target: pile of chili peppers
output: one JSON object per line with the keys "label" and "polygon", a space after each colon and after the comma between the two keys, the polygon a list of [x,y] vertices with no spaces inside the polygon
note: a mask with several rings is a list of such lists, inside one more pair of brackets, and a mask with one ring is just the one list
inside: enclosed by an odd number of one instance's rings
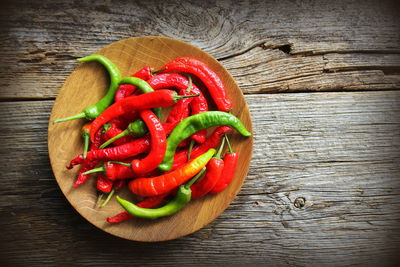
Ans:
{"label": "pile of chili peppers", "polygon": [[[82,113],[66,118],[55,120],[55,123],[81,118],[92,120],[82,127],[81,132],[84,142],[84,152],[71,160],[68,170],[77,165],[81,165],[74,187],[81,185],[93,174],[97,175],[97,189],[100,193],[97,204],[104,207],[116,191],[121,190],[126,184],[130,191],[140,200],[135,204],[117,196],[116,199],[126,211],[106,219],[110,223],[117,223],[136,217],[152,219],[171,215],[179,211],[192,199],[199,198],[207,194],[215,194],[224,190],[233,179],[238,161],[238,153],[233,151],[226,133],[234,129],[243,136],[251,136],[239,119],[228,112],[233,108],[221,79],[204,63],[194,58],[184,57],[175,59],[167,63],[158,72],[153,72],[150,66],[145,66],[131,76],[123,78],[117,66],[104,56],[94,54],[77,60],[81,62],[97,61],[106,68],[110,77],[110,84],[106,95],[94,105],[84,108]],[[196,84],[192,82],[192,77],[207,90],[217,108],[217,111],[209,111],[209,106],[202,92]],[[168,117],[163,121],[161,108],[172,107]],[[229,150],[222,156],[226,142]],[[103,194],[108,194],[106,200],[101,203]],[[207,137],[207,129],[213,130]]]}

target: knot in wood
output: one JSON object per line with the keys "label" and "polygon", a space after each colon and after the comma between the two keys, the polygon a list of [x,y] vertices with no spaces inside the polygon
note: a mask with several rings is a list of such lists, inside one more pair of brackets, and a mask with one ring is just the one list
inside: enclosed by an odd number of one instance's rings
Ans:
{"label": "knot in wood", "polygon": [[299,197],[297,198],[296,198],[294,202],[294,206],[297,208],[301,208],[305,206],[306,199],[303,197]]}

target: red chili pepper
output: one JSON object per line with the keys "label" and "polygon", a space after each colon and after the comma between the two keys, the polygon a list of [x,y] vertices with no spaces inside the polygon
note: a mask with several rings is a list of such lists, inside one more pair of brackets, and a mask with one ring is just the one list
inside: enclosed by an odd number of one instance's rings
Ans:
{"label": "red chili pepper", "polygon": [[[89,170],[83,174],[89,174],[93,173],[102,172],[106,175],[106,177],[112,181],[137,177],[137,176],[133,171],[131,167],[130,168],[130,164],[125,161],[119,163],[110,161],[106,162],[103,166],[93,169]],[[124,163],[127,165],[122,164]]]}
{"label": "red chili pepper", "polygon": [[101,173],[98,175],[97,182],[97,189],[105,193],[109,193],[112,189],[113,185],[113,181],[112,181],[105,176],[105,174]]}
{"label": "red chili pepper", "polygon": [[[193,99],[190,104],[191,110],[191,114],[194,115],[203,112],[208,111],[208,104],[206,99],[199,88],[194,84],[192,82],[191,90],[189,91],[187,90],[190,84],[189,80],[185,77],[177,73],[163,73],[152,77],[148,81],[149,85],[155,90],[174,87],[182,91],[181,95],[188,95],[199,94],[199,96]],[[206,132],[207,131],[203,130],[191,136],[195,141],[199,143],[203,143],[206,137]]]}
{"label": "red chili pepper", "polygon": [[161,123],[156,115],[150,110],[143,110],[139,113],[141,117],[146,124],[151,136],[151,149],[149,154],[145,158],[140,160],[136,159],[132,161],[132,168],[135,173],[142,175],[157,168],[162,161],[164,157],[166,149],[166,134],[164,129]]}
{"label": "red chili pepper", "polygon": [[[115,95],[115,102],[117,102],[124,98],[125,98],[130,95],[136,90],[136,86],[135,86],[128,84],[123,84],[125,85],[120,85]],[[145,80],[147,80],[152,77],[152,71],[150,66],[146,66],[141,69],[132,75],[130,76],[132,77],[136,77]]]}
{"label": "red chili pepper", "polygon": [[160,90],[148,93],[136,96],[130,96],[121,100],[121,101],[115,103],[109,107],[92,122],[90,132],[90,137],[93,142],[94,138],[94,134],[100,129],[100,127],[104,124],[116,117],[129,112],[133,110],[143,110],[158,107],[166,107],[171,106],[175,104],[178,99],[189,97],[187,96],[178,96],[175,91],[167,90]]}
{"label": "red chili pepper", "polygon": [[[171,110],[167,119],[163,126],[165,130],[166,134],[168,134],[174,129],[177,124],[189,115],[189,106],[190,102],[195,98],[186,98],[178,101]],[[179,95],[183,95],[185,90],[180,90]]]}
{"label": "red chili pepper", "polygon": [[[165,198],[165,197],[170,193],[157,196],[145,198],[144,200],[136,204],[138,207],[145,208],[153,208],[161,204]],[[108,223],[119,223],[133,218],[135,218],[131,215],[126,211],[124,211],[112,217],[108,217],[107,220]]]}
{"label": "red chili pepper", "polygon": [[234,177],[238,161],[238,156],[239,156],[237,152],[232,152],[232,148],[230,146],[229,141],[226,136],[226,139],[229,146],[229,152],[225,154],[223,159],[224,161],[224,168],[222,172],[221,178],[210,192],[214,194],[218,193],[222,191],[227,187]]}
{"label": "red chili pepper", "polygon": [[82,154],[79,155],[71,161],[69,166],[67,168],[71,168],[76,165],[83,163],[87,161],[98,160],[98,161],[103,160],[107,161],[108,160],[123,160],[127,158],[135,156],[139,154],[148,152],[150,147],[150,141],[148,137],[144,137],[133,140],[132,142],[126,143],[122,145],[109,148],[101,149],[90,151],[87,154],[86,160],[84,159]]}
{"label": "red chili pepper", "polygon": [[163,72],[179,71],[189,73],[194,75],[200,79],[208,89],[213,99],[217,106],[218,110],[223,111],[228,111],[232,108],[232,104],[228,98],[226,90],[221,80],[218,75],[202,62],[196,59],[188,57],[182,57],[173,60],[162,67],[162,69],[166,69]]}
{"label": "red chili pepper", "polygon": [[96,166],[97,162],[95,161],[85,161],[85,165],[84,163],[78,173],[78,176],[73,186],[75,188],[82,184],[89,178],[89,174],[82,174],[90,170]]}
{"label": "red chili pepper", "polygon": [[[191,154],[191,158],[194,158],[206,152],[208,149],[217,147],[220,142],[223,135],[231,130],[231,128],[227,126],[221,126],[217,128],[214,131],[206,141],[202,144],[193,148]],[[188,158],[188,151],[186,150],[181,150],[175,154],[174,159],[173,165],[171,169],[172,170],[174,170],[178,168],[187,162]]]}
{"label": "red chili pepper", "polygon": [[[83,158],[83,154],[81,154],[81,156],[84,161],[84,163],[78,173],[78,176],[73,186],[75,188],[84,183],[89,177],[89,175],[84,175],[85,172],[93,168],[97,165],[98,161],[96,160],[84,160]],[[102,134],[103,133],[99,132],[95,135],[95,141],[90,145],[90,149],[89,153],[98,149],[98,148],[102,142]],[[66,168],[71,169],[73,165],[69,164],[71,165]]]}
{"label": "red chili pepper", "polygon": [[221,177],[222,172],[224,168],[224,162],[220,157],[224,144],[224,138],[218,152],[208,163],[206,167],[206,173],[204,177],[199,181],[191,186],[192,194],[191,198],[194,199],[201,197],[205,195],[212,190]]}

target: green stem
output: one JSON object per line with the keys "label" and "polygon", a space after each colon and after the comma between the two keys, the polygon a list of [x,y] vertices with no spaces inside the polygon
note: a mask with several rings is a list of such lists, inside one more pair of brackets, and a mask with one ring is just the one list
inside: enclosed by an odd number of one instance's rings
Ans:
{"label": "green stem", "polygon": [[125,136],[129,135],[129,130],[127,129],[123,131],[119,134],[111,138],[101,145],[99,148],[102,149],[106,147],[112,143],[116,140]]}
{"label": "green stem", "polygon": [[122,165],[129,167],[133,166],[129,163],[122,162],[118,161],[109,161],[110,163],[114,163]]}
{"label": "green stem", "polygon": [[229,153],[232,153],[233,152],[229,139],[226,134],[224,136],[227,142],[229,150]]}
{"label": "green stem", "polygon": [[187,158],[188,156],[188,161],[190,161],[192,149],[194,144],[194,140],[191,140],[190,145],[189,143],[188,153]]}
{"label": "green stem", "polygon": [[190,75],[187,75],[189,83],[188,88],[187,87],[186,91],[189,92],[192,90],[192,79]]}
{"label": "green stem", "polygon": [[97,199],[95,206],[98,206],[100,203],[103,197],[103,194],[100,194]]}
{"label": "green stem", "polygon": [[221,159],[221,154],[224,147],[225,141],[225,137],[224,140],[223,138],[219,149],[217,153],[214,157],[214,158]]}
{"label": "green stem", "polygon": [[190,188],[202,175],[206,170],[206,167],[205,167],[195,176],[186,184],[185,185],[186,188]]}
{"label": "green stem", "polygon": [[86,116],[84,112],[77,114],[72,116],[60,119],[53,120],[53,124],[57,123],[62,122],[78,119],[85,118]]}
{"label": "green stem", "polygon": [[109,202],[115,191],[113,188],[111,192],[110,192],[105,200],[100,207],[101,208],[105,206],[107,206],[105,205]]}
{"label": "green stem", "polygon": [[83,135],[84,141],[84,147],[83,154],[83,158],[86,159],[87,154],[89,146],[89,142],[90,136],[89,134],[85,134]]}
{"label": "green stem", "polygon": [[195,95],[180,95],[174,96],[174,100],[177,101],[181,99],[195,97],[197,97],[201,94],[197,94]]}
{"label": "green stem", "polygon": [[156,71],[152,71],[152,74],[153,76],[157,74],[166,70],[166,68],[162,68],[162,69]]}
{"label": "green stem", "polygon": [[83,173],[83,175],[85,175],[98,172],[105,172],[105,167],[102,166],[102,167],[95,168],[90,170]]}
{"label": "green stem", "polygon": [[104,134],[110,129],[112,125],[109,123],[107,123],[103,125],[103,128],[102,133]]}

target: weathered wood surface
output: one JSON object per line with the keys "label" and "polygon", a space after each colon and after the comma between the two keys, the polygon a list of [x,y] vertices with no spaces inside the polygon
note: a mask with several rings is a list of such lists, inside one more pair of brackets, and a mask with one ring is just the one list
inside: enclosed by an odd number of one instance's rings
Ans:
{"label": "weathered wood surface", "polygon": [[2,196],[0,204],[1,258],[11,263],[28,264],[50,263],[107,265],[113,262],[156,265],[175,264],[221,264],[225,263],[290,265],[325,264],[343,265],[354,264],[388,264],[398,259],[397,251],[400,244],[400,124],[398,117],[400,110],[400,91],[384,91],[380,92],[275,94],[246,96],[253,118],[256,123],[254,152],[249,175],[241,191],[229,208],[214,222],[192,235],[170,242],[155,244],[136,243],[116,238],[102,232],[81,218],[66,201],[55,181],[48,162],[46,125],[53,101],[6,102],[0,104],[0,116],[2,128],[0,135],[1,140],[6,140],[1,147],[1,153],[8,155],[2,159]]}
{"label": "weathered wood surface", "polygon": [[[400,18],[396,1],[156,1],[0,1],[0,123],[2,182],[0,193],[0,265],[89,265],[132,264],[157,266],[172,265],[284,265],[394,265],[399,262],[400,232],[400,122],[399,118],[400,100],[400,76]],[[47,124],[53,100],[62,84],[77,65],[75,58],[89,54],[117,40],[141,35],[162,35],[186,41],[203,49],[218,59],[231,73],[245,94],[250,106],[255,132],[255,150],[249,175],[240,193],[229,208],[214,222],[190,236],[164,243],[151,244],[131,242],[114,237],[99,230],[80,217],[67,202],[58,187],[49,166],[47,146]],[[290,94],[281,92],[308,92],[313,91],[348,91]],[[277,91],[283,94],[264,94]]]}
{"label": "weathered wood surface", "polygon": [[91,53],[110,43],[129,37],[147,35],[162,35],[186,41],[205,50],[221,61],[237,80],[244,93],[252,93],[282,91],[309,91],[398,89],[400,84],[400,19],[395,1],[347,1],[339,3],[335,1],[241,1],[170,1],[154,1],[135,2],[67,1],[63,3],[48,1],[21,1],[11,4],[4,4],[0,9],[1,28],[0,73],[1,97],[10,99],[53,98],[66,78],[78,64],[74,59]]}

